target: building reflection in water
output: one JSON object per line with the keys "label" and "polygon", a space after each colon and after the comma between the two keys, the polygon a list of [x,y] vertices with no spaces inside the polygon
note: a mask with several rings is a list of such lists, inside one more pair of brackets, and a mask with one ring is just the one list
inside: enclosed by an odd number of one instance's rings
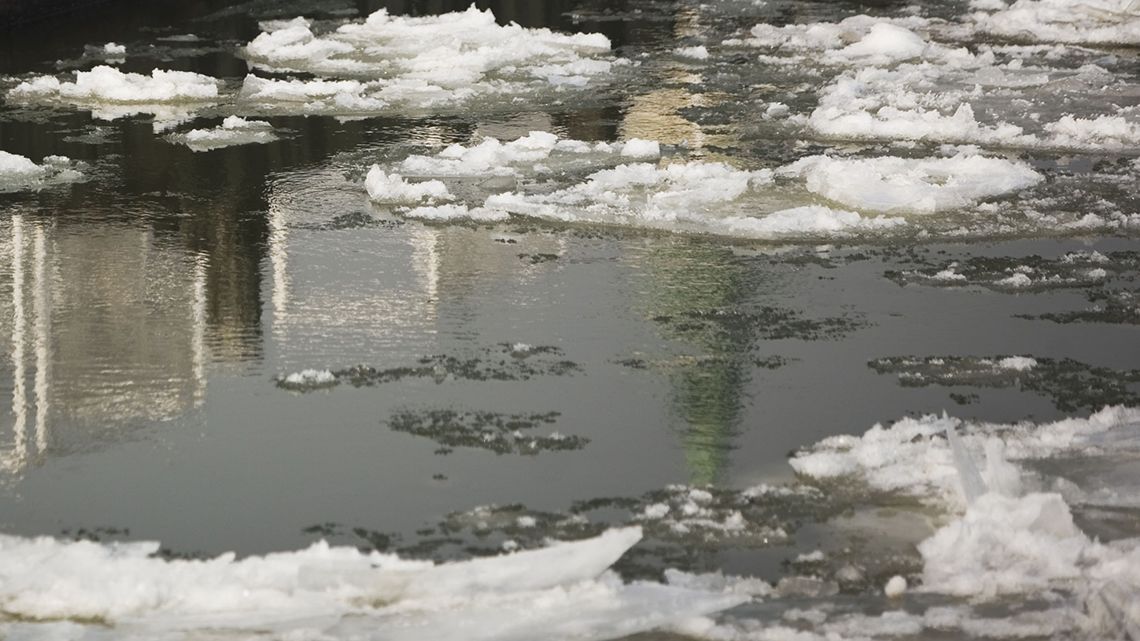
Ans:
{"label": "building reflection in water", "polygon": [[5,237],[11,283],[4,321],[11,339],[10,370],[12,396],[11,431],[2,438],[6,469],[16,473],[38,457],[88,449],[101,441],[122,438],[121,430],[140,423],[167,420],[181,415],[205,401],[207,374],[206,264],[203,259],[157,243],[148,229],[110,228],[95,233],[88,227],[75,230],[43,220],[33,221],[18,213],[11,217]]}
{"label": "building reflection in water", "polygon": [[[673,408],[683,427],[682,441],[691,484],[715,484],[726,470],[734,435],[738,433],[744,405],[743,396],[749,377],[748,345],[751,339],[736,332],[678,332],[665,325],[660,329],[664,337],[696,349],[696,357],[676,360],[669,367]],[[740,303],[745,296],[743,267],[733,262],[730,253],[714,246],[681,241],[656,243],[643,255],[646,284],[642,289],[649,296],[645,303],[651,317],[679,317],[690,311],[718,309]],[[648,85],[660,87],[631,99],[618,127],[622,137],[654,139],[669,145],[685,146],[696,157],[706,156],[705,144],[729,142],[709,138],[700,125],[686,118],[684,111],[692,106],[715,107],[716,97],[700,92],[705,80],[695,66],[667,58],[657,70],[661,82]],[[700,7],[687,7],[676,10],[669,37],[678,44],[703,35]]]}

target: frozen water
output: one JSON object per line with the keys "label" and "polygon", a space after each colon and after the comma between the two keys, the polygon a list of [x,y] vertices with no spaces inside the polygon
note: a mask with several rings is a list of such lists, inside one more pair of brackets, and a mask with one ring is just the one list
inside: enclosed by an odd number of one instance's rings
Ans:
{"label": "frozen water", "polygon": [[0,151],[0,192],[37,190],[47,186],[79,181],[84,178],[76,163],[63,156],[49,156],[44,158],[41,164],[37,164],[30,159],[16,154]]}
{"label": "frozen water", "polygon": [[[9,634],[48,634],[65,629],[75,638],[99,638],[108,632],[117,638],[199,638],[203,632],[245,637],[266,632],[334,638],[469,638],[522,639],[542,626],[544,638],[604,639],[644,630],[730,607],[748,599],[739,590],[707,588],[692,580],[689,588],[641,584],[624,585],[605,570],[641,538],[640,528],[611,530],[596,538],[502,556],[438,565],[317,543],[308,549],[237,560],[232,554],[204,561],[164,560],[155,556],[158,543],[107,544],[0,536],[0,606],[7,616],[41,623],[0,623]],[[72,621],[62,628],[49,621]]]}
{"label": "frozen water", "polygon": [[277,139],[272,126],[267,121],[249,120],[236,116],[228,116],[218,127],[210,129],[194,129],[168,136],[168,140],[185,145],[194,151],[204,151],[238,145],[267,143]]}
{"label": "frozen water", "polygon": [[782,174],[804,176],[808,189],[847,206],[875,212],[891,212],[904,211],[924,213],[963,208],[985,198],[1011,193],[1034,185],[1042,180],[1042,176],[1022,163],[970,154],[962,154],[950,158],[914,159],[886,156],[867,159],[839,159],[826,156],[811,156],[781,169]]}

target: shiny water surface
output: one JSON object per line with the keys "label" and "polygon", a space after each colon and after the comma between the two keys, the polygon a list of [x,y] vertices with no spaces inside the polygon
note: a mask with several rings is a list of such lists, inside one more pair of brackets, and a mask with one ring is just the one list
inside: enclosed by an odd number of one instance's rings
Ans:
{"label": "shiny water surface", "polygon": [[[1010,294],[983,287],[947,288],[901,283],[889,273],[975,258],[1057,257],[1069,251],[1135,251],[1135,238],[1122,235],[975,238],[963,241],[780,244],[516,219],[510,223],[437,225],[402,219],[370,203],[361,181],[368,164],[487,135],[509,140],[539,129],[586,141],[649,138],[691,148],[698,158],[734,156],[761,166],[776,166],[828,146],[779,137],[730,95],[801,81],[726,66],[703,76],[667,53],[702,38],[725,38],[756,23],[838,19],[857,12],[897,11],[904,3],[787,3],[591,2],[486,2],[501,22],[607,34],[619,55],[645,61],[633,78],[585,98],[532,107],[353,119],[272,116],[279,140],[200,153],[167,141],[144,115],[100,122],[85,111],[0,105],[0,149],[37,159],[55,153],[86,163],[86,182],[0,198],[0,532],[158,540],[175,555],[251,554],[298,548],[320,538],[438,558],[494,551],[500,540],[454,519],[478,506],[513,506],[530,514],[558,514],[597,500],[596,519],[622,521],[622,506],[675,484],[735,489],[792,479],[788,453],[833,434],[860,434],[875,422],[943,410],[988,421],[1047,420],[1100,409],[1094,402],[1062,409],[1050,392],[998,386],[909,386],[867,364],[885,356],[1030,355],[1125,371],[1140,362],[1135,323],[1055,322],[1035,317],[1089,307],[1082,287]],[[394,13],[429,14],[466,7],[464,2],[385,2],[336,0],[125,3],[11,33],[0,46],[0,71],[8,88],[24,74],[82,68],[83,45],[122,41],[133,51],[121,69],[144,72],[158,66],[239,81],[247,67],[235,50],[257,34],[259,19],[358,17],[387,6]],[[787,540],[758,543],[657,542],[626,568],[633,576],[667,565],[780,579],[796,555],[836,540],[883,545],[861,531],[859,509],[846,506],[843,517],[797,518],[804,529]],[[307,369],[342,371],[358,365],[391,375],[365,375],[330,386],[288,386],[285,377]],[[532,445],[497,447],[462,431],[475,425],[537,437]],[[1108,537],[1135,536],[1137,519],[1086,515]],[[899,538],[922,538],[931,530],[898,522]],[[191,43],[162,39],[188,32],[199,37]],[[1125,384],[1126,400],[1135,402],[1136,381]]]}

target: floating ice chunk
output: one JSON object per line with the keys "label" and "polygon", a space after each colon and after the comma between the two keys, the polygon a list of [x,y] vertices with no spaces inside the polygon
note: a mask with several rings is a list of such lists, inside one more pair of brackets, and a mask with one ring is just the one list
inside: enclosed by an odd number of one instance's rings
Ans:
{"label": "floating ice chunk", "polygon": [[281,379],[284,384],[292,386],[309,386],[316,387],[334,384],[336,381],[336,377],[331,371],[327,370],[306,369],[299,372],[292,373]]}
{"label": "floating ice chunk", "polygon": [[440,222],[460,220],[469,220],[479,222],[499,222],[509,218],[509,214],[504,211],[481,207],[470,208],[462,204],[447,204],[431,206],[420,206],[401,213],[404,217],[428,221]]}
{"label": "floating ice chunk", "polygon": [[[1014,461],[1031,458],[1041,458],[1096,450],[1098,440],[1103,440],[1106,434],[1132,429],[1140,422],[1140,408],[1108,407],[1086,418],[1075,418],[1044,424],[1025,423],[1008,425],[968,424],[950,417],[929,415],[917,419],[904,418],[887,427],[877,424],[860,437],[844,435],[826,438],[807,450],[800,452],[788,462],[797,473],[816,478],[856,477],[877,490],[901,492],[937,502],[961,505],[965,503],[959,493],[960,475],[949,442],[942,437],[952,429],[972,461],[975,452],[985,451],[988,459],[1000,455]],[[993,489],[1012,485],[1009,479],[996,478],[1008,474],[1001,461],[987,461],[983,486]],[[987,451],[986,441],[991,433],[1002,433],[1004,452]]]}
{"label": "floating ice chunk", "polygon": [[821,562],[826,559],[826,554],[821,550],[816,549],[812,552],[798,555],[795,559],[795,563],[816,563]]}
{"label": "floating ice chunk", "polygon": [[0,151],[0,192],[35,190],[46,186],[81,181],[83,176],[74,162],[63,156],[46,156],[41,164],[37,164],[30,159],[16,154]]}
{"label": "floating ice chunk", "polygon": [[705,60],[709,58],[710,54],[705,46],[692,46],[688,47],[675,48],[674,53],[680,57],[698,60]]}
{"label": "floating ice chunk", "polygon": [[979,31],[1025,40],[1048,42],[1101,44],[1140,44],[1140,11],[1132,0],[1019,0],[1008,6],[984,6],[979,9],[998,9],[994,14],[977,13],[970,17]]}
{"label": "floating ice chunk", "polygon": [[781,169],[780,174],[803,176],[809,190],[846,205],[866,210],[881,212],[907,211],[925,213],[965,207],[983,199],[1016,191],[1035,185],[1044,178],[1024,164],[997,158],[988,158],[972,154],[952,157],[916,160],[898,157],[883,157],[864,159],[841,159],[828,156],[814,156],[803,159]]}
{"label": "floating ice chunk", "polygon": [[998,360],[998,366],[1005,369],[1010,369],[1018,371],[1025,371],[1035,367],[1039,364],[1036,359],[1030,357],[1018,356],[1012,356]]}
{"label": "floating ice chunk", "polygon": [[896,574],[889,579],[884,588],[884,594],[889,598],[897,598],[906,592],[908,586],[905,578]]}
{"label": "floating ice chunk", "polygon": [[40,76],[16,86],[9,95],[16,98],[56,98],[75,103],[101,102],[128,104],[147,104],[177,102],[213,102],[219,97],[218,81],[211,77],[190,72],[155,70],[148,75],[125,73],[108,66],[100,65],[88,71],[76,72],[75,82],[62,82],[51,76]]}
{"label": "floating ice chunk", "polygon": [[1078,118],[1071,115],[1065,115],[1058,120],[1044,125],[1043,129],[1050,134],[1049,144],[1060,147],[1073,148],[1119,149],[1130,148],[1140,145],[1140,123],[1130,121],[1122,116],[1100,116],[1093,118]]}
{"label": "floating ice chunk", "polygon": [[1032,279],[1027,275],[1023,273],[1015,273],[1008,277],[997,280],[994,284],[999,287],[1016,288],[1023,288],[1031,286],[1033,283]]}
{"label": "floating ice chunk", "polygon": [[873,24],[870,30],[862,39],[840,50],[838,54],[849,59],[856,59],[874,64],[883,64],[920,57],[927,50],[927,43],[924,39],[908,29],[885,22]]}
{"label": "floating ice chunk", "polygon": [[[378,165],[372,165],[365,179],[365,187],[371,199],[377,202],[403,204],[415,204],[425,201],[447,200],[451,198],[446,185],[436,179],[417,183],[410,183],[397,174],[387,174]],[[444,216],[447,212],[441,211],[439,215]]]}
{"label": "floating ice chunk", "polygon": [[169,135],[168,140],[185,145],[194,151],[206,151],[230,146],[271,142],[277,139],[272,126],[267,121],[249,120],[236,116],[226,117],[219,127],[211,129],[194,129],[178,134]]}
{"label": "floating ice chunk", "polygon": [[21,103],[50,104],[66,104],[91,110],[94,117],[107,120],[141,113],[154,114],[158,131],[191,117],[196,109],[216,103],[219,99],[219,82],[211,77],[190,72],[155,70],[148,75],[125,73],[105,65],[99,65],[88,71],[77,71],[73,82],[63,82],[52,76],[38,76],[19,84],[8,93],[8,99]]}
{"label": "floating ice chunk", "polygon": [[[496,557],[439,565],[318,543],[304,550],[236,560],[232,553],[207,561],[166,561],[154,556],[158,543],[103,544],[0,536],[0,597],[5,615],[29,622],[18,624],[29,638],[41,638],[53,624],[36,620],[70,621],[70,631],[83,639],[87,632],[110,631],[113,637],[191,639],[206,635],[244,635],[267,630],[283,637],[360,638],[362,634],[390,639],[521,639],[539,637],[557,639],[602,639],[638,632],[734,606],[748,599],[742,594],[645,584],[623,585],[604,571],[642,537],[639,527],[608,531],[597,538]],[[99,627],[86,627],[94,619]]]}
{"label": "floating ice chunk", "polygon": [[838,234],[842,232],[883,230],[905,225],[906,221],[902,218],[885,216],[866,218],[854,212],[833,209],[817,205],[811,205],[777,211],[761,218],[755,217],[732,217],[722,220],[718,226],[736,235],[750,235],[769,237]]}
{"label": "floating ice chunk", "polygon": [[102,48],[103,53],[110,56],[122,56],[126,54],[126,47],[122,45],[113,42],[105,43]]}
{"label": "floating ice chunk", "polygon": [[673,569],[667,569],[664,574],[668,585],[701,592],[732,594],[743,595],[755,597],[766,597],[772,594],[773,590],[772,586],[763,580],[749,577],[726,576],[720,572],[705,574],[692,574]]}
{"label": "floating ice chunk", "polygon": [[621,156],[635,158],[655,158],[660,156],[660,144],[656,141],[647,140],[634,138],[627,141],[621,146]]}
{"label": "floating ice chunk", "polygon": [[1090,546],[1090,540],[1074,525],[1070,511],[1059,494],[1031,494],[1021,498],[1010,498],[994,494],[986,494],[973,503],[962,518],[942,528],[918,547],[924,561],[923,582],[925,590],[964,595],[992,597],[996,595],[1041,589],[1054,582],[1078,580],[1082,573],[1079,562]]}

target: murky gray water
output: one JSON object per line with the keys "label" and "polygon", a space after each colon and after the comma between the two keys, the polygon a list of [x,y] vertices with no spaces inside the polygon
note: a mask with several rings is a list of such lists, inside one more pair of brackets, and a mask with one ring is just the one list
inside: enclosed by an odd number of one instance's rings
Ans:
{"label": "murky gray water", "polygon": [[[401,219],[371,205],[360,183],[367,164],[487,134],[507,141],[539,129],[586,141],[639,137],[695,148],[694,155],[773,167],[832,146],[784,136],[748,109],[748,102],[803,82],[796,70],[758,70],[730,57],[692,82],[693,70],[668,58],[675,47],[730,37],[758,22],[834,20],[859,12],[898,12],[902,3],[716,3],[492,2],[499,21],[608,34],[619,55],[644,61],[636,74],[599,92],[557,104],[359,119],[270,115],[280,140],[197,153],[156,136],[146,116],[99,122],[83,111],[0,104],[0,149],[36,159],[55,153],[88,163],[86,182],[0,197],[0,532],[158,540],[174,555],[255,554],[301,547],[318,538],[442,558],[496,549],[505,537],[537,545],[545,535],[581,536],[567,513],[588,514],[592,523],[625,522],[674,483],[728,490],[792,480],[787,454],[832,434],[860,434],[876,422],[933,411],[998,422],[1088,414],[1106,404],[1137,404],[1140,346],[1135,319],[1060,318],[1095,305],[1099,283],[1009,292],[987,286],[936,287],[898,273],[935,272],[953,261],[1060,256],[1070,251],[1135,252],[1138,244],[1128,233],[970,234],[970,240],[881,240],[781,244],[598,226],[528,222],[436,225]],[[134,52],[120,68],[143,73],[157,66],[240,80],[247,68],[234,49],[258,34],[258,19],[363,16],[377,9],[427,14],[463,8],[464,2],[187,3],[168,7],[121,5],[6,35],[0,49],[0,76],[78,68],[84,45],[123,41]],[[634,577],[665,567],[755,575],[773,582],[797,569],[788,561],[823,544],[882,555],[885,575],[914,567],[906,549],[930,530],[881,515],[863,532],[857,501],[811,514],[782,505],[754,518],[776,524],[789,513],[789,537],[704,539],[652,534],[625,570]],[[1005,355],[1072,360],[1116,382],[1113,393],[1080,393],[1083,379],[907,384],[876,358]],[[1134,182],[1093,184],[1129,154],[1022,152],[1060,185],[1077,184],[1135,214]],[[1123,515],[1086,513],[1086,529],[1114,539],[1140,534],[1134,507]],[[509,516],[536,514],[542,527],[531,533],[494,526],[493,509],[465,524],[460,513],[497,504]],[[279,385],[287,375],[311,368],[337,374],[333,385]],[[1138,273],[1133,261],[1112,281],[1128,290]],[[1136,50],[1121,50],[1116,65],[1136,72]],[[880,541],[884,521],[902,542]],[[200,38],[190,43],[162,39],[187,32]]]}

